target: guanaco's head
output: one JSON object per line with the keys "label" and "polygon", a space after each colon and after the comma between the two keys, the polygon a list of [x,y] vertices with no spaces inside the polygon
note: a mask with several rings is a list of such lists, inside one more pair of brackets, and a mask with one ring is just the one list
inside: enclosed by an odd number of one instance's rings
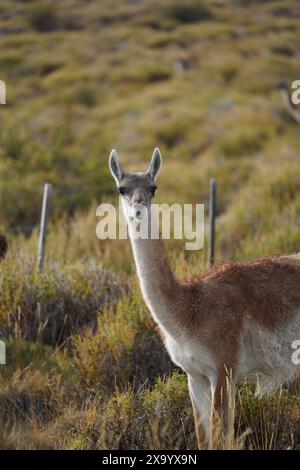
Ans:
{"label": "guanaco's head", "polygon": [[109,159],[109,164],[110,170],[115,180],[117,187],[122,199],[122,203],[125,214],[131,220],[139,221],[145,218],[151,205],[153,199],[157,188],[155,181],[161,166],[162,160],[160,152],[158,148],[155,148],[150,164],[146,172],[126,173],[121,166],[119,162],[116,150],[112,149]]}

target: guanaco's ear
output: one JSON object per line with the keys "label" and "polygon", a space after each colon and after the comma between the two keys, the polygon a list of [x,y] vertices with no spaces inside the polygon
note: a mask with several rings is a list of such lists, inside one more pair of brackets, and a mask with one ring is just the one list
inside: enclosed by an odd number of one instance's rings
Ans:
{"label": "guanaco's ear", "polygon": [[154,150],[151,161],[146,173],[148,173],[152,179],[156,179],[162,163],[162,159],[160,151],[157,147]]}
{"label": "guanaco's ear", "polygon": [[109,160],[109,164],[110,170],[117,184],[120,183],[120,182],[124,175],[124,172],[118,160],[118,156],[116,151],[117,150],[113,149],[110,154]]}

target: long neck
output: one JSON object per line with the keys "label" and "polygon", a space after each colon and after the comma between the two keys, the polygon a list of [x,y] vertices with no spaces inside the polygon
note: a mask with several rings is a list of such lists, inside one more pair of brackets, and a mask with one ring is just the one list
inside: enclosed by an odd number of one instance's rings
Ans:
{"label": "long neck", "polygon": [[[154,318],[166,331],[173,335],[178,329],[178,323],[176,320],[176,311],[175,304],[179,289],[179,284],[174,277],[167,258],[163,244],[161,239],[153,239],[150,237],[146,239],[138,238],[134,235],[133,225],[129,221],[129,233],[131,240],[138,275],[144,299]],[[153,219],[152,223],[156,223]]]}

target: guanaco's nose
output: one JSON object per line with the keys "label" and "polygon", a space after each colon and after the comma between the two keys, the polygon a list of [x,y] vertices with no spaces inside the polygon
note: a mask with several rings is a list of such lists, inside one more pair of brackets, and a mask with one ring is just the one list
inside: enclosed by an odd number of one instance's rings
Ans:
{"label": "guanaco's nose", "polygon": [[132,199],[133,204],[143,204],[145,202],[144,195],[143,191],[139,188],[137,188],[134,192]]}

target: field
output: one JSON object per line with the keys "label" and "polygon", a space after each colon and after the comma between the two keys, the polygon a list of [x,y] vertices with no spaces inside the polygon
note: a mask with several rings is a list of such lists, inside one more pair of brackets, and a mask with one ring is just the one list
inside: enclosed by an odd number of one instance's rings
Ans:
{"label": "field", "polygon": [[[117,200],[117,196],[107,162],[111,148],[116,147],[123,165],[129,170],[145,170],[155,145],[160,147],[164,163],[158,182],[157,202],[208,203],[209,179],[214,176],[218,184],[217,260],[248,260],[267,255],[300,251],[300,127],[285,110],[280,94],[273,86],[284,77],[290,82],[300,78],[300,3],[296,0],[208,0],[164,0],[89,0],[2,0],[0,7],[0,77],[7,85],[7,105],[0,105],[0,231],[6,235],[10,247],[6,258],[0,265],[0,337],[7,345],[7,365],[0,365],[0,449],[196,449],[196,441],[185,375],[172,365],[140,295],[129,240],[98,240],[96,236],[96,205]],[[296,386],[263,398],[255,397],[253,389],[243,384],[239,390],[235,428],[238,437],[232,448],[259,449],[300,449],[300,400]],[[207,268],[207,242],[201,252],[184,251],[183,242],[170,240],[166,245],[174,271],[180,279],[203,274]],[[40,274],[35,268],[43,184],[47,181],[53,184],[50,209],[45,269]]]}

